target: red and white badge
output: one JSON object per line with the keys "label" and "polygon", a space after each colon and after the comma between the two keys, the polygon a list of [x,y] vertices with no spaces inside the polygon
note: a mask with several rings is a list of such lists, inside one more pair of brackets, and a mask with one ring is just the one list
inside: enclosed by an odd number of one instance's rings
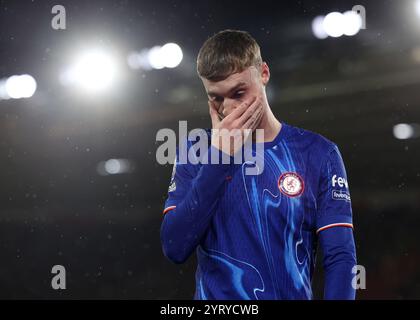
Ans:
{"label": "red and white badge", "polygon": [[289,197],[297,197],[301,195],[303,193],[304,189],[304,182],[303,180],[297,173],[293,172],[286,172],[281,175],[278,181],[278,186],[280,191],[284,194]]}

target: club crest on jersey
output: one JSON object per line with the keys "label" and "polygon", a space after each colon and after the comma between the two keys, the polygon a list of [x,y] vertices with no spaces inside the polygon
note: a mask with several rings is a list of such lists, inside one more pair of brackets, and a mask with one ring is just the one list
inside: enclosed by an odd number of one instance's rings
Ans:
{"label": "club crest on jersey", "polygon": [[286,172],[281,175],[278,181],[278,186],[280,191],[284,194],[289,197],[297,197],[301,195],[303,193],[304,189],[304,182],[302,178],[297,173],[293,172]]}

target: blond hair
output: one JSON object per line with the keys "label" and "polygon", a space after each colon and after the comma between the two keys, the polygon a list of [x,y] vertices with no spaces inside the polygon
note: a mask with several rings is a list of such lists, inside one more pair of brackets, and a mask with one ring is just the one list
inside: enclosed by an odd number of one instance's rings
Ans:
{"label": "blond hair", "polygon": [[256,41],[248,32],[237,30],[232,30],[228,29],[217,33],[205,41],[200,50],[197,59],[197,71],[198,75],[211,81],[219,81],[223,80],[233,73],[241,72],[251,66],[260,67],[262,63],[260,48]]}

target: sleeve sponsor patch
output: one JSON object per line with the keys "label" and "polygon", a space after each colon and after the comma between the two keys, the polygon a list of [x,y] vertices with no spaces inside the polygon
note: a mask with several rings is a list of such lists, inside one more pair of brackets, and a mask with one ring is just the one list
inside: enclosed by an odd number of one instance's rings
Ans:
{"label": "sleeve sponsor patch", "polygon": [[335,200],[342,200],[350,202],[351,200],[350,195],[348,191],[338,190],[332,190],[332,199]]}

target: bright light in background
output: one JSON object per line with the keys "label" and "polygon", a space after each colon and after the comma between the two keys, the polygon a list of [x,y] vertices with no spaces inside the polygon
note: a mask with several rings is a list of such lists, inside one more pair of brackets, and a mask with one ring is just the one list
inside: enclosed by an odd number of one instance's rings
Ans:
{"label": "bright light in background", "polygon": [[344,34],[343,25],[344,15],[338,12],[332,12],[327,15],[324,19],[323,23],[323,27],[325,31],[329,36],[334,37],[339,37],[343,35]]}
{"label": "bright light in background", "polygon": [[117,71],[117,65],[112,56],[101,50],[93,50],[81,54],[75,59],[75,63],[66,71],[60,76],[60,80],[63,85],[75,85],[91,93],[101,92],[110,87],[110,85],[114,82]]}
{"label": "bright light in background", "polygon": [[147,55],[148,51],[149,50],[144,50],[141,52],[132,52],[128,55],[127,60],[127,62],[130,68],[135,70],[143,68],[144,69],[148,70],[152,69],[148,61]]}
{"label": "bright light in background", "polygon": [[351,36],[356,35],[360,30],[363,24],[362,19],[360,15],[353,11],[348,11],[343,14],[343,31],[344,35]]}
{"label": "bright light in background", "polygon": [[150,49],[146,49],[140,52],[131,52],[127,58],[127,62],[130,68],[135,69],[140,69],[149,70],[153,69],[174,68],[178,66],[181,62],[183,58],[183,53],[181,48],[178,44],[172,43],[168,43],[162,46],[155,46]]}
{"label": "bright light in background", "polygon": [[348,11],[343,14],[339,12],[331,12],[325,16],[318,16],[313,19],[312,24],[312,31],[316,38],[320,39],[324,39],[329,36],[335,38],[340,37],[344,35],[349,36],[354,36],[361,30],[363,23],[362,19],[360,15],[353,11]]}
{"label": "bright light in background", "polygon": [[312,23],[312,30],[314,35],[319,39],[325,39],[329,36],[328,35],[325,31],[323,25],[324,17],[322,16],[318,16],[316,17],[315,17]]}
{"label": "bright light in background", "polygon": [[37,84],[34,78],[27,74],[22,75],[15,75],[0,81],[0,99],[14,99],[27,98],[32,97],[36,90]]}
{"label": "bright light in background", "polygon": [[158,46],[154,46],[156,47],[151,48],[148,53],[148,61],[150,65],[153,69],[161,69],[165,67],[164,62],[164,58],[162,54],[163,53],[162,48],[163,47]]}
{"label": "bright light in background", "polygon": [[122,170],[122,161],[120,160],[115,159],[111,159],[105,162],[105,171],[109,174],[117,174],[121,172]]}
{"label": "bright light in background", "polygon": [[97,166],[97,171],[101,176],[120,174],[133,172],[134,167],[134,163],[130,160],[126,159],[108,159],[110,160],[100,162]]}
{"label": "bright light in background", "polygon": [[161,57],[163,61],[164,66],[168,68],[174,68],[178,66],[182,60],[183,58],[183,54],[181,49],[180,46],[174,43],[166,43],[161,49]]}
{"label": "bright light in background", "polygon": [[416,0],[414,4],[415,8],[415,10],[418,16],[420,17],[420,0]]}
{"label": "bright light in background", "polygon": [[393,128],[393,133],[395,138],[398,139],[402,140],[419,137],[420,133],[420,125],[416,124],[411,124],[402,123],[395,125]]}

